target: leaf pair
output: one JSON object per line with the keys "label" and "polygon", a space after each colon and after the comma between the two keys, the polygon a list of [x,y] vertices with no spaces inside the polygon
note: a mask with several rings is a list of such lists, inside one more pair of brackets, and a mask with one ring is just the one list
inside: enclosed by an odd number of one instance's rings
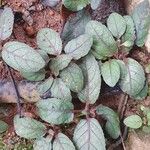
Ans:
{"label": "leaf pair", "polygon": [[[53,30],[49,28],[44,28],[40,30],[37,35],[37,43],[39,48],[49,54],[57,56],[61,54],[62,50],[62,42],[60,37],[58,33]],[[72,40],[66,45],[64,49],[65,53],[69,55],[71,57],[76,60],[79,59],[87,54],[89,51],[93,42],[92,38],[89,36],[85,34],[84,34]]]}
{"label": "leaf pair", "polygon": [[125,63],[121,61],[118,61],[118,63],[120,66],[121,72],[121,76],[119,84],[121,89],[122,89],[122,91],[130,95],[130,96],[134,96],[140,93],[143,88],[144,88],[146,78],[145,80],[145,74],[142,66],[136,61],[134,59],[128,58]]}
{"label": "leaf pair", "polygon": [[[92,36],[94,40],[92,48],[92,52],[94,56],[98,59],[105,59],[105,58],[113,56],[117,51],[118,53],[118,48],[120,51],[120,49],[128,52],[132,47],[134,45],[135,35],[135,30],[134,23],[131,17],[132,16],[126,16],[122,17],[122,16],[116,13],[112,13],[109,17],[107,21],[107,27],[101,23],[96,21],[90,21],[87,25],[84,32]],[[116,42],[114,38],[114,36],[117,40]],[[119,44],[118,41],[121,40],[121,41]]]}
{"label": "leaf pair", "polygon": [[[141,106],[141,112],[142,110],[141,116],[135,114],[127,117],[124,119],[124,124],[128,127],[133,129],[137,129],[142,127],[142,130],[146,133],[150,133],[150,109],[143,106]],[[143,114],[143,118],[142,116]]]}
{"label": "leaf pair", "polygon": [[66,54],[59,55],[55,58],[53,58],[50,62],[50,66],[49,66],[53,74],[57,76],[59,75],[59,71],[60,71],[67,67],[71,61],[73,59],[77,60],[86,55],[87,55],[90,50],[93,43],[93,41],[91,37],[85,34],[83,34],[67,43],[67,44],[64,49],[64,50]]}
{"label": "leaf pair", "polygon": [[20,118],[17,114],[14,119],[14,125],[16,133],[20,136],[27,139],[36,139],[33,146],[34,150],[40,150],[41,148],[45,150],[51,150],[53,146],[53,150],[64,149],[76,150],[73,144],[69,138],[65,135],[63,133],[59,133],[55,138],[52,144],[52,137],[49,137],[49,136],[46,138],[42,137],[46,134],[46,126],[40,122],[28,117],[26,117]]}
{"label": "leaf pair", "polygon": [[101,70],[102,76],[105,82],[111,87],[114,87],[119,81],[119,85],[123,92],[124,92],[134,97],[138,97],[138,93],[139,95],[142,91],[145,85],[145,75],[144,71],[142,67],[138,62],[131,58],[127,58],[125,64],[124,62],[120,60],[116,60],[114,59],[106,62],[102,64],[100,63]]}
{"label": "leaf pair", "polygon": [[52,141],[49,137],[45,138],[41,138],[35,141],[33,146],[34,150],[41,150],[41,146],[43,150],[52,150],[50,149],[57,150],[66,150],[64,149],[68,150],[67,149],[71,150],[75,150],[75,147],[72,142],[67,136],[62,133],[60,133],[57,135],[56,136],[52,144]]}
{"label": "leaf pair", "polygon": [[121,43],[119,43],[119,49],[122,49],[122,51],[129,52],[132,48],[134,44],[135,38],[135,27],[132,17],[128,15],[122,17],[122,16],[116,13],[112,13],[108,18],[107,22],[107,26],[108,28],[111,32],[114,37],[117,38],[117,41],[121,40]]}
{"label": "leaf pair", "polygon": [[117,50],[117,46],[115,41],[111,33],[107,28],[106,26],[99,22],[95,21],[91,21],[86,25],[85,32],[86,33],[93,37],[93,41],[92,52],[94,56],[98,59],[103,59],[103,58],[112,56]]}

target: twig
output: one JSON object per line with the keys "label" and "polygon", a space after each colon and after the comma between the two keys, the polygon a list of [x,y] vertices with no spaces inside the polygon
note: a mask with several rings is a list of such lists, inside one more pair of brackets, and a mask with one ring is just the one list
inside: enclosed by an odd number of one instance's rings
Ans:
{"label": "twig", "polygon": [[[119,107],[118,108],[118,112],[120,115],[120,120],[122,120],[124,116],[125,110],[126,112],[126,108],[128,101],[128,95],[126,94],[122,94],[121,98],[120,99]],[[127,150],[126,149],[124,142],[125,137],[126,138],[128,130],[128,129],[125,125],[123,134],[124,135],[120,134],[120,139],[110,146],[109,146],[108,150],[112,150],[119,146],[121,143],[123,147],[123,150]]]}
{"label": "twig", "polygon": [[10,75],[10,77],[14,87],[17,99],[16,98],[17,102],[17,108],[19,116],[22,117],[21,108],[21,103],[20,96],[17,85],[14,78],[10,67],[5,63],[8,69],[8,71]]}
{"label": "twig", "polygon": [[120,99],[119,107],[118,108],[118,112],[120,115],[120,120],[122,120],[125,112],[126,111],[126,107],[128,102],[128,95],[126,94],[122,94],[121,98]]}

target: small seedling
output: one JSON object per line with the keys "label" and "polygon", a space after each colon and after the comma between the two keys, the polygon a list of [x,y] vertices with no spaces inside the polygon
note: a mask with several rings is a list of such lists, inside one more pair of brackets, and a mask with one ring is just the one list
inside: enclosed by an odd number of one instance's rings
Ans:
{"label": "small seedling", "polygon": [[140,111],[141,111],[140,115],[136,115],[136,114],[129,116],[124,119],[124,124],[128,127],[132,129],[140,129],[146,133],[150,133],[150,108],[146,107],[145,107],[142,105],[141,104]]}

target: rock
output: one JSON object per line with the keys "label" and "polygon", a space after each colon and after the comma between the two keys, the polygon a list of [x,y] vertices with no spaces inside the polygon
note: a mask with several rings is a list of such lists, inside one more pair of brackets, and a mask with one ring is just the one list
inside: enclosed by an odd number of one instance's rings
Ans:
{"label": "rock", "polygon": [[129,133],[127,142],[126,143],[126,150],[150,150],[150,135],[148,134],[146,134],[141,131],[137,132],[133,131]]}
{"label": "rock", "polygon": [[[23,103],[27,102],[31,103],[36,102],[40,99],[40,95],[37,89],[37,88],[38,83],[36,82],[31,82],[23,80],[17,83],[17,85],[21,99]],[[7,80],[0,80],[0,103],[16,103],[16,98],[17,100],[16,93],[16,92],[14,88],[13,83]]]}
{"label": "rock", "polygon": [[145,46],[149,54],[150,52],[150,28],[149,30],[146,42],[145,41]]}
{"label": "rock", "polygon": [[133,9],[140,3],[145,0],[125,0],[126,10],[128,14],[131,14]]}

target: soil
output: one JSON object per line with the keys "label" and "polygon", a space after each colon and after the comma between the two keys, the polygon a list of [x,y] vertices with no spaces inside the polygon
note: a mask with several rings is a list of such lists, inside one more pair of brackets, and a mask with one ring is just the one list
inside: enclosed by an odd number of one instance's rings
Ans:
{"label": "soil", "polygon": [[101,3],[101,4],[97,9],[92,12],[92,18],[95,20],[99,21],[103,23],[106,23],[106,21],[108,17],[112,12],[116,12],[122,15],[126,14],[125,8],[124,5],[124,1],[122,0],[102,0]]}

